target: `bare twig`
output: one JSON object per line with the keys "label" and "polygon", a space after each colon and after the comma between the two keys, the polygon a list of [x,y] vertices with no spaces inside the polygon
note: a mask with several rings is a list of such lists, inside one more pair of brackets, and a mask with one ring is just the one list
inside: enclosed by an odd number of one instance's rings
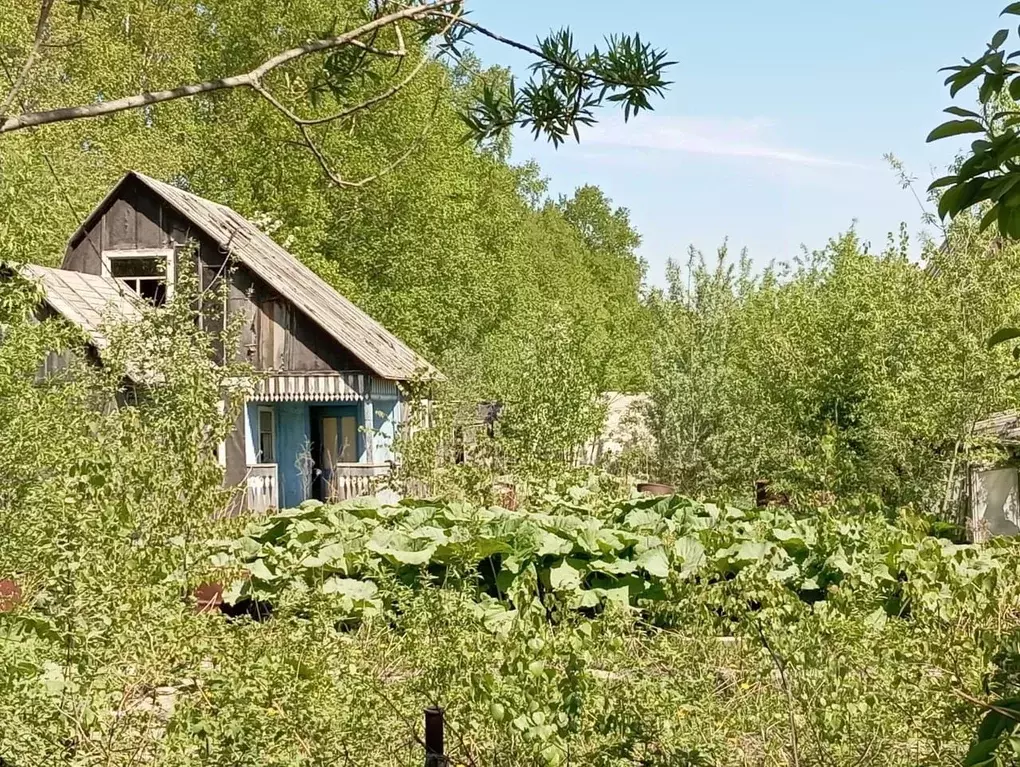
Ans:
{"label": "bare twig", "polygon": [[[394,96],[413,81],[430,61],[429,57],[423,55],[413,69],[404,79],[375,95],[333,114],[316,118],[303,118],[286,106],[270,92],[261,81],[254,82],[251,87],[269,103],[297,126],[314,126],[342,120],[354,115]],[[393,24],[398,41],[398,51],[406,52],[405,41],[399,24]],[[449,21],[440,34],[446,34],[455,21]],[[307,139],[304,145],[308,144]]]}
{"label": "bare twig", "polygon": [[972,696],[958,689],[952,691],[958,696],[964,700],[987,711],[997,713],[1006,718],[1016,722],[1020,722],[1020,712],[998,706],[993,703],[986,702]]}
{"label": "bare twig", "polygon": [[[284,51],[268,59],[257,67],[245,73],[218,79],[184,85],[167,90],[146,92],[105,102],[26,113],[8,118],[0,124],[0,135],[31,127],[79,119],[88,119],[140,108],[147,106],[219,91],[260,86],[266,75],[284,65],[312,54],[326,52],[348,46],[360,47],[365,51],[369,46],[358,39],[403,20],[418,20],[437,13],[457,0],[438,0],[425,5],[407,7],[377,18],[343,34],[311,41]],[[398,50],[383,53],[385,55],[405,55]],[[458,16],[444,13],[444,17]]]}
{"label": "bare twig", "polygon": [[330,181],[340,187],[347,188],[358,188],[363,187],[398,168],[406,159],[422,145],[434,126],[434,118],[440,102],[438,97],[430,116],[426,122],[419,136],[395,159],[378,171],[357,181],[350,181],[342,178],[330,165],[324,154],[313,138],[307,125],[298,124],[299,130],[304,140],[304,144],[311,152]]}
{"label": "bare twig", "polygon": [[4,123],[8,111],[27,81],[28,75],[48,34],[48,21],[55,0],[42,0],[40,11],[35,30],[33,45],[17,77],[12,84],[11,88],[0,107],[0,124]]}

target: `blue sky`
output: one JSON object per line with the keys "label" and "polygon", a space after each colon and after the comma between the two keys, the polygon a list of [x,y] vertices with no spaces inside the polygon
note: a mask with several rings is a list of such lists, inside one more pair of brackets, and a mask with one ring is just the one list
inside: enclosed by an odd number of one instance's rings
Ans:
{"label": "blue sky", "polygon": [[[663,102],[626,126],[607,112],[605,122],[558,150],[522,135],[515,143],[515,160],[537,159],[557,195],[589,182],[600,186],[617,204],[627,207],[644,240],[641,252],[649,264],[649,281],[661,284],[667,258],[683,258],[689,245],[711,252],[728,236],[731,252],[746,247],[757,265],[794,257],[802,244],[813,250],[852,225],[877,248],[904,221],[915,236],[921,229],[920,210],[910,193],[902,190],[882,156],[891,151],[919,180],[919,191],[945,168],[961,144],[924,144],[927,133],[944,118],[940,111],[950,103],[939,68],[979,54],[996,29],[1010,25],[998,17],[1006,0],[854,0],[850,3],[827,0],[643,0],[480,0],[472,4],[476,21],[530,43],[538,34],[567,25],[585,47],[601,41],[604,33],[636,31],[678,61],[670,74],[674,84]],[[527,59],[505,48],[483,42],[477,49],[487,63],[503,63],[523,74]],[[955,102],[970,107],[966,92]]]}

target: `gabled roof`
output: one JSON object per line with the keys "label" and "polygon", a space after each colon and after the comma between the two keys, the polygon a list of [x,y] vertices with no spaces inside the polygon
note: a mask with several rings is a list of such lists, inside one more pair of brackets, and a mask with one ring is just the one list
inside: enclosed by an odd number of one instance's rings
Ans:
{"label": "gabled roof", "polygon": [[104,325],[111,321],[133,322],[141,318],[142,314],[137,303],[114,278],[31,265],[23,265],[20,270],[27,278],[40,282],[43,289],[45,303],[57,313],[84,330],[97,350],[101,351],[107,347],[108,340],[103,332]]}
{"label": "gabled roof", "polygon": [[992,415],[983,420],[976,423],[972,434],[976,437],[992,439],[1004,443],[1020,443],[1020,414],[1016,411],[1008,411]]}
{"label": "gabled roof", "polygon": [[214,241],[236,261],[243,264],[317,324],[337,342],[352,353],[380,377],[393,380],[408,380],[422,374],[441,378],[438,371],[379,323],[356,306],[249,221],[232,209],[131,170],[85,223],[72,240],[76,239],[116,195],[116,191],[130,179],[136,179],[154,192]]}

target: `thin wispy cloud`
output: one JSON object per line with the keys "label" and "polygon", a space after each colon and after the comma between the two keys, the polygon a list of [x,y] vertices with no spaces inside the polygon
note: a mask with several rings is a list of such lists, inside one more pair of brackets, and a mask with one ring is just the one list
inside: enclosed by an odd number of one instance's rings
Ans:
{"label": "thin wispy cloud", "polygon": [[749,159],[815,167],[842,168],[869,168],[862,164],[787,147],[772,137],[774,123],[765,119],[728,119],[647,115],[642,116],[626,124],[619,122],[604,122],[590,128],[583,140],[590,146],[599,146]]}

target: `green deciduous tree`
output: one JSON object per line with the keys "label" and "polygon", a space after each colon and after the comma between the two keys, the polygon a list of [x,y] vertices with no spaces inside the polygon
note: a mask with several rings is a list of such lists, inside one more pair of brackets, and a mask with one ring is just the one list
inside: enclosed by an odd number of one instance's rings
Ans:
{"label": "green deciduous tree", "polygon": [[736,269],[723,254],[714,266],[695,256],[687,271],[671,269],[671,291],[663,301],[653,380],[653,420],[666,473],[691,492],[749,494],[754,480],[764,477],[795,491],[877,495],[889,503],[917,502],[934,511],[942,510],[951,474],[959,477],[956,462],[976,420],[1009,405],[1012,387],[1006,380],[1011,361],[1007,354],[987,352],[985,340],[997,326],[1020,314],[1020,296],[1013,277],[1020,264],[1020,248],[980,233],[977,219],[963,215],[949,229],[951,249],[927,245],[925,267],[908,259],[905,240],[873,254],[851,233],[788,267],[770,269],[755,278],[746,265]]}

